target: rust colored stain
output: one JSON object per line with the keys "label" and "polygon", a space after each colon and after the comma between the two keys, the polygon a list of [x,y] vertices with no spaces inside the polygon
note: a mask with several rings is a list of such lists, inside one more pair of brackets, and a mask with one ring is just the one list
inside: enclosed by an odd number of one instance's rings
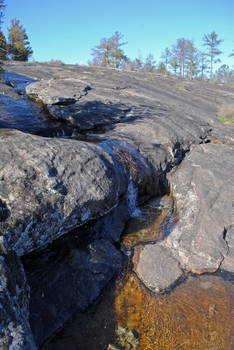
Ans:
{"label": "rust colored stain", "polygon": [[182,285],[177,287],[174,291],[167,295],[159,296],[152,296],[139,281],[134,274],[129,274],[124,280],[120,281],[117,285],[115,296],[115,311],[117,324],[137,333],[139,338],[139,344],[135,349],[155,350],[232,350],[234,345],[233,333],[234,325],[233,300],[234,294],[234,286],[229,282],[224,282],[222,278],[217,276],[207,275],[200,276],[196,278],[191,277]]}

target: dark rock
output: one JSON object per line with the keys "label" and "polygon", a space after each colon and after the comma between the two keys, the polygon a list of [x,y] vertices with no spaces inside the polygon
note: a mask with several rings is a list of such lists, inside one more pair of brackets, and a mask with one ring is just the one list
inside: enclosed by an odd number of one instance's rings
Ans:
{"label": "dark rock", "polygon": [[115,104],[111,103],[105,104],[100,101],[91,101],[84,103],[77,103],[71,106],[48,106],[48,109],[51,115],[56,119],[62,120],[67,122],[80,131],[86,131],[96,129],[101,126],[113,124],[123,121],[127,120],[127,116],[126,113],[131,109],[127,106],[122,104]]}
{"label": "dark rock", "polygon": [[7,249],[2,236],[0,236],[1,241],[0,242],[0,347],[2,350],[9,349],[35,350],[36,348],[29,324],[29,289],[21,262],[14,252]]}
{"label": "dark rock", "polygon": [[[220,268],[229,272],[234,273],[234,225],[232,225],[227,228],[227,229],[224,230],[224,235],[223,237],[227,245],[227,252],[228,253],[224,254],[224,259],[221,264]],[[234,207],[233,210],[233,214],[232,214],[234,217]]]}
{"label": "dark rock", "polygon": [[[37,257],[37,268],[33,260],[34,268],[32,272],[27,274],[28,280],[32,290],[31,294],[30,309],[30,322],[37,345],[40,345],[70,318],[74,313],[84,311],[99,295],[102,289],[119,272],[122,265],[122,256],[111,243],[105,240],[97,240],[82,249],[76,249],[75,247],[64,255],[60,254],[60,257],[54,258],[48,263],[48,256],[54,252],[47,252],[47,263],[43,265],[43,257]],[[40,279],[40,283],[38,285],[38,279]],[[30,261],[26,262],[29,266]]]}

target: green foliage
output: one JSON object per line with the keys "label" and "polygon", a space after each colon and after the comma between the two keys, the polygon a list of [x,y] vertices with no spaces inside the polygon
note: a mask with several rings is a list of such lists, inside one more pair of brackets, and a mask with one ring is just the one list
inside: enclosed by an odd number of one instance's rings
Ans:
{"label": "green foliage", "polygon": [[228,65],[224,64],[223,65],[219,67],[219,68],[216,72],[216,80],[217,80],[224,83],[228,83],[234,80],[234,71],[230,69],[230,67]]}
{"label": "green foliage", "polygon": [[8,47],[5,36],[4,35],[0,30],[0,59],[2,60],[6,60],[8,51]]}
{"label": "green foliage", "polygon": [[229,126],[234,125],[234,116],[225,117],[219,112],[217,115],[218,119],[220,120],[223,125],[225,125]]}
{"label": "green foliage", "polygon": [[219,112],[217,113],[217,117],[221,122],[224,126],[225,125],[229,126],[234,125],[234,104],[226,104],[228,105],[223,105],[219,108]]}
{"label": "green foliage", "polygon": [[158,65],[157,70],[158,73],[162,74],[166,74],[167,73],[167,69],[165,64],[162,62],[161,61]]}
{"label": "green foliage", "polygon": [[163,65],[164,64],[166,71],[167,71],[169,63],[170,63],[171,56],[172,54],[171,52],[167,47],[162,54],[161,57]]}
{"label": "green foliage", "polygon": [[155,62],[154,57],[150,52],[146,58],[144,66],[144,70],[148,72],[152,72],[155,71],[156,65],[156,60]]}
{"label": "green foliage", "polygon": [[178,61],[176,57],[172,57],[170,61],[169,60],[169,64],[172,69],[175,75],[176,73],[177,75],[177,71],[180,66]]}
{"label": "green foliage", "polygon": [[119,33],[121,32],[116,31],[112,37],[108,38],[102,38],[99,45],[92,49],[92,54],[94,57],[92,64],[98,65],[106,67],[114,67],[119,68],[125,65],[128,61],[128,59],[124,52],[121,48],[124,45],[128,43],[126,42],[120,42],[123,38],[123,34]]}
{"label": "green foliage", "polygon": [[31,56],[33,52],[31,47],[30,46],[29,42],[28,37],[25,30],[20,22],[15,18],[11,20],[11,26],[12,27],[8,28],[9,34],[9,52],[10,56],[13,60],[24,61],[28,61],[29,57]]}
{"label": "green foliage", "polygon": [[221,51],[220,51],[218,47],[223,41],[222,39],[218,39],[218,34],[214,31],[210,32],[212,33],[206,34],[204,35],[203,40],[203,45],[206,46],[207,50],[206,55],[209,59],[210,65],[210,79],[213,79],[213,67],[214,63],[216,63],[220,62],[220,59],[216,58],[218,56],[223,52]]}

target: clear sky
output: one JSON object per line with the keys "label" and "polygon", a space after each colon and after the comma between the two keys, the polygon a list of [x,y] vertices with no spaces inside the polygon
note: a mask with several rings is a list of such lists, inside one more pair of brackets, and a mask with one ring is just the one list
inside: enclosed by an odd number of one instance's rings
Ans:
{"label": "clear sky", "polygon": [[32,58],[37,61],[47,61],[53,59],[59,59],[66,63],[86,63],[92,58],[91,49],[99,43],[101,38],[111,36],[117,30],[124,34],[124,39],[129,43],[123,47],[127,56],[132,59],[141,56],[145,58],[147,54],[152,53],[158,63],[163,49],[174,44],[178,38],[193,39],[196,47],[201,48],[202,39],[203,35],[215,30],[224,41],[220,47],[224,54],[220,57],[224,63],[234,66],[234,57],[230,58],[228,56],[234,49],[234,0],[120,0],[116,1],[104,0],[5,0],[6,6],[5,17],[3,25],[3,31],[7,37],[7,29],[10,25],[10,20],[15,17],[20,20],[27,32],[34,53]]}

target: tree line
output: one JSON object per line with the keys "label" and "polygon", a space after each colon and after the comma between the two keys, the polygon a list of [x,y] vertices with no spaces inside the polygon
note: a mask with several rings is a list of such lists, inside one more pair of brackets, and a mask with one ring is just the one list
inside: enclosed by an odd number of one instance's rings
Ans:
{"label": "tree line", "polygon": [[[174,74],[182,78],[188,78],[192,79],[197,78],[202,79],[219,80],[223,82],[228,82],[234,80],[234,71],[226,64],[221,65],[219,69],[214,72],[215,64],[221,62],[219,56],[223,53],[220,49],[220,46],[224,39],[220,39],[215,31],[204,35],[202,39],[203,51],[198,50],[195,46],[193,40],[182,38],[177,39],[176,43],[170,48],[166,48],[161,55],[161,59],[157,64],[152,53],[149,53],[145,59],[137,58],[130,60],[124,52],[123,47],[128,43],[123,41],[123,34],[117,31],[109,38],[105,38],[101,39],[100,44],[96,46],[92,49],[92,53],[93,59],[88,63],[91,65],[97,65],[105,67],[112,67],[125,69],[129,69],[133,71],[139,71],[158,72],[164,74]],[[234,49],[233,52],[228,56],[234,56]]]}
{"label": "tree line", "polygon": [[18,61],[28,61],[29,57],[32,55],[33,51],[30,45],[28,37],[26,31],[23,26],[18,19],[15,18],[11,20],[11,25],[8,29],[8,38],[5,37],[2,31],[2,24],[4,16],[4,11],[6,6],[4,0],[0,0],[0,59],[3,60],[10,59]]}

